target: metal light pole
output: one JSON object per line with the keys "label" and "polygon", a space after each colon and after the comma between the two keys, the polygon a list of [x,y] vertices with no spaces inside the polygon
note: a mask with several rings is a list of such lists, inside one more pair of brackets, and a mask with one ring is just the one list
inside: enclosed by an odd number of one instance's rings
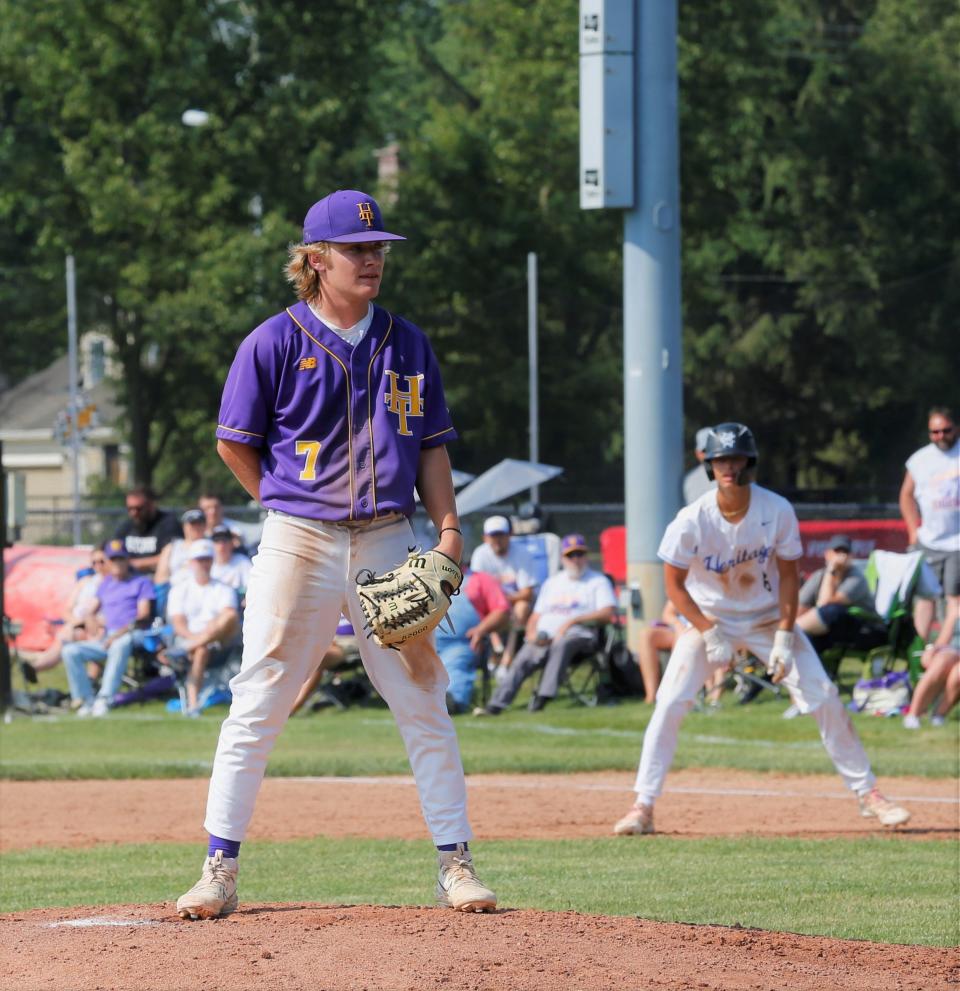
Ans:
{"label": "metal light pole", "polygon": [[635,120],[635,205],[624,216],[623,277],[624,320],[625,474],[628,584],[642,596],[644,622],[657,620],[665,602],[663,567],[656,554],[663,532],[679,508],[683,466],[683,424],[680,283],[679,174],[677,47],[677,0],[636,0]]}
{"label": "metal light pole", "polygon": [[[527,254],[528,324],[528,356],[529,436],[529,460],[535,463],[539,462],[539,409],[538,386],[539,377],[538,354],[538,260],[535,251]],[[539,503],[539,485],[533,485],[530,490],[530,499],[535,505]]]}
{"label": "metal light pole", "polygon": [[77,318],[75,262],[73,254],[66,256],[66,279],[68,330],[69,400],[69,416],[70,444],[72,475],[72,536],[74,545],[79,545],[81,541],[80,496],[80,451],[79,414],[80,410],[78,364]]}
{"label": "metal light pole", "polygon": [[682,370],[680,300],[679,166],[677,52],[677,0],[580,0],[581,206],[586,209],[623,208],[624,412],[626,552],[631,607],[628,616],[628,640],[635,649],[641,623],[657,619],[664,604],[663,568],[656,554],[663,532],[679,507],[682,472]]}

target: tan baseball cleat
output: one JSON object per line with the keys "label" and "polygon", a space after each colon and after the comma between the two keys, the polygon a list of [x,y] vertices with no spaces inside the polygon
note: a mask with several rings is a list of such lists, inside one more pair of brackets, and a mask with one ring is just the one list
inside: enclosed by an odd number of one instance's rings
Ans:
{"label": "tan baseball cleat", "polygon": [[884,826],[896,827],[904,824],[910,820],[912,814],[907,810],[884,797],[876,787],[863,795],[858,796],[861,816],[865,818],[875,817]]}
{"label": "tan baseball cleat", "polygon": [[225,916],[236,910],[238,906],[237,886],[238,862],[236,858],[224,858],[222,850],[218,850],[214,856],[205,859],[201,878],[190,890],[178,899],[176,907],[178,915],[185,919],[207,919]]}
{"label": "tan baseball cleat", "polygon": [[459,845],[455,851],[439,851],[440,868],[436,891],[437,905],[444,907],[449,907],[461,912],[478,912],[493,911],[497,904],[497,896],[478,879],[474,868],[471,853]]}
{"label": "tan baseball cleat", "polygon": [[651,834],[655,832],[653,820],[653,807],[636,803],[624,817],[615,824],[613,832],[617,835],[638,835]]}

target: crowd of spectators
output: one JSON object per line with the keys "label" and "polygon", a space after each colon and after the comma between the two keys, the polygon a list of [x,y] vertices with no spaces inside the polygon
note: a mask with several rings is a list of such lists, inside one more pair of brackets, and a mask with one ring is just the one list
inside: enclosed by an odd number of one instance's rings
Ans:
{"label": "crowd of spectators", "polygon": [[[89,567],[82,569],[50,646],[32,660],[33,671],[46,671],[63,660],[78,717],[106,715],[134,651],[143,646],[145,631],[160,618],[168,625],[159,658],[179,670],[186,686],[186,714],[196,715],[205,671],[238,644],[243,598],[252,565],[242,541],[240,523],[225,517],[222,500],[208,491],[180,516],[159,507],[154,492],[138,485],[126,493],[126,516],[109,541],[92,551]],[[482,542],[464,562],[464,585],[450,607],[451,628],[436,631],[436,648],[449,674],[448,708],[452,714],[496,715],[508,708],[529,678],[540,672],[527,708],[540,712],[555,695],[565,671],[576,657],[597,651],[602,628],[619,621],[613,581],[588,565],[588,545],[579,533],[562,538],[560,570],[543,579],[528,551],[513,539],[511,519],[499,514],[485,519]],[[908,458],[899,503],[911,546],[931,568],[942,590],[941,621],[936,627],[936,599],[925,593],[916,598],[914,624],[926,645],[920,658],[921,673],[903,726],[915,730],[927,713],[937,726],[960,698],[960,653],[955,646],[960,604],[960,444],[952,411],[936,406],[928,417],[930,443]],[[798,625],[821,656],[852,645],[864,651],[882,643],[886,633],[873,612],[873,594],[846,534],[837,534],[827,543],[823,566],[812,573],[801,588]],[[683,628],[683,620],[668,605],[662,617],[641,630],[637,657],[645,702],[654,703],[664,663]],[[301,691],[293,710],[298,710],[316,689],[324,672],[343,662],[345,638],[340,636]],[[684,479],[685,496],[701,493],[710,483],[701,465],[704,430],[697,433],[697,464]],[[706,685],[705,703],[716,703],[726,680]],[[476,673],[483,672],[484,697],[475,705]],[[494,683],[487,699],[488,678]]]}
{"label": "crowd of spectators", "polygon": [[160,508],[151,488],[137,485],[125,494],[126,518],[118,525],[112,538],[92,551],[90,567],[78,571],[77,582],[51,645],[24,668],[30,679],[63,661],[73,706],[79,718],[107,716],[118,695],[133,653],[153,648],[158,665],[166,665],[183,679],[187,703],[184,711],[187,716],[198,716],[200,692],[206,670],[221,660],[238,644],[243,598],[251,566],[235,522],[224,518],[220,496],[206,492],[180,516]]}

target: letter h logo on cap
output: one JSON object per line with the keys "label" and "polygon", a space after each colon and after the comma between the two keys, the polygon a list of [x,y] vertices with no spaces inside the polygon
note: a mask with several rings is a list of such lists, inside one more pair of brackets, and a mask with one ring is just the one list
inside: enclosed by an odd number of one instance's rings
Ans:
{"label": "letter h logo on cap", "polygon": [[371,203],[368,201],[357,203],[359,214],[359,218],[361,221],[366,223],[368,229],[373,228],[374,214]]}

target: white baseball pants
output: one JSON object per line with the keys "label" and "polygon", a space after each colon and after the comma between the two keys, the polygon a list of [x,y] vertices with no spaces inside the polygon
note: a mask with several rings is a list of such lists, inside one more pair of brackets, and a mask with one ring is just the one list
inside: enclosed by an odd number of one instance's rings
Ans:
{"label": "white baseball pants", "polygon": [[463,842],[473,837],[466,815],[466,789],[456,734],[445,705],[446,673],[437,657],[437,675],[415,684],[396,651],[380,648],[362,634],[363,618],[355,588],[356,575],[363,568],[380,574],[404,560],[414,540],[410,525],[403,517],[352,528],[273,513],[265,521],[262,540],[250,575],[243,626],[244,645],[241,671],[231,680],[232,706],[221,730],[209,790],[204,828],[213,835],[237,841],[244,839],[270,753],[300,687],[316,667],[333,638],[341,612],[347,615],[357,632],[363,663],[371,682],[390,707],[407,750],[427,826],[436,845]]}
{"label": "white baseball pants", "polygon": [[[651,805],[661,792],[675,753],[681,721],[693,705],[700,690],[719,666],[708,662],[703,637],[694,628],[682,634],[676,643],[657,693],[655,709],[645,733],[635,787],[639,804]],[[869,760],[847,712],[839,699],[837,687],[826,674],[818,657],[804,633],[797,628],[794,642],[795,660],[781,684],[788,689],[792,700],[802,714],[812,714],[817,724],[825,749],[848,788],[858,794],[869,791],[875,783]],[[760,623],[745,624],[718,619],[717,624],[725,638],[737,649],[745,650],[765,662],[771,651],[778,620],[774,618]]]}

